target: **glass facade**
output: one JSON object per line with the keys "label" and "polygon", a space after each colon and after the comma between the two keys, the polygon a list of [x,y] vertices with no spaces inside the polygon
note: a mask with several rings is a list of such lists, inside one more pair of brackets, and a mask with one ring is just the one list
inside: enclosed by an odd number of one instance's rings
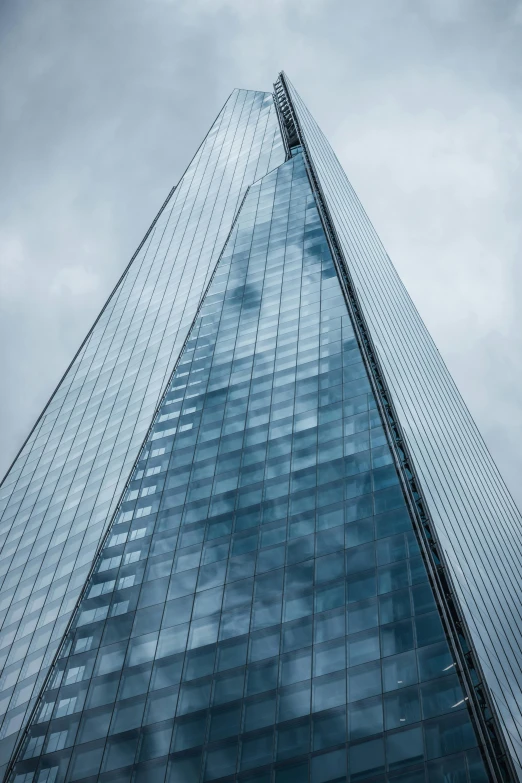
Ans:
{"label": "glass facade", "polygon": [[394,780],[487,780],[461,689],[327,243],[299,147],[289,161],[251,187],[184,348],[24,744],[13,781],[196,781],[225,780],[275,781]]}
{"label": "glass facade", "polygon": [[333,151],[294,87],[285,79],[294,113],[335,228],[343,258],[354,285],[415,469],[439,542],[439,553],[451,575],[454,588],[508,745],[518,777],[522,781],[522,518],[449,372]]}
{"label": "glass facade", "polygon": [[[199,783],[205,781],[265,783],[387,783],[515,783],[516,777],[490,761],[499,717],[517,765],[518,595],[514,589],[519,522],[510,500],[489,491],[503,485],[464,406],[333,153],[291,84],[281,75],[275,94],[235,89],[179,183],[166,202],[5,479],[0,534],[0,771],[8,783]],[[411,471],[399,457],[377,373],[347,287],[353,283],[412,457]],[[492,696],[479,680],[471,684],[461,651],[467,635],[447,619],[452,596],[442,591],[436,575],[449,569],[458,588],[458,611],[463,611]],[[408,488],[416,477],[438,532],[442,561],[428,548]],[[495,566],[504,547],[510,556]]]}
{"label": "glass facade", "polygon": [[102,312],[4,480],[0,492],[0,773],[5,766],[18,734],[60,642],[87,575],[101,537],[120,498],[162,392],[165,387],[247,186],[285,159],[272,94],[236,89],[231,95]]}

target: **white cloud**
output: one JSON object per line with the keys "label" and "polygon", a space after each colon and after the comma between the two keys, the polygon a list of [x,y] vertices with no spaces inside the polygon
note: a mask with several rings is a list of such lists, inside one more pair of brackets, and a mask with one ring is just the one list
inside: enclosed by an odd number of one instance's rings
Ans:
{"label": "white cloud", "polygon": [[519,90],[522,56],[519,44],[520,2],[492,3],[487,0],[374,0],[368,4],[352,0],[269,0],[264,4],[236,0],[156,2],[113,0],[109,3],[71,3],[66,0],[4,4],[0,13],[0,135],[3,163],[0,185],[0,329],[10,337],[0,345],[0,357],[11,391],[0,389],[0,428],[3,432],[3,466],[8,463],[97,314],[170,187],[179,176],[233,86],[269,90],[280,68],[286,70],[342,158],[354,185],[442,351],[513,489],[517,491],[522,462],[516,431],[522,426],[518,390],[522,377],[519,301],[522,297],[520,200],[521,118]]}
{"label": "white cloud", "polygon": [[0,236],[0,279],[2,280],[1,291],[1,298],[5,300],[23,297],[28,269],[29,269],[22,240],[18,236],[14,236],[7,233]]}
{"label": "white cloud", "polygon": [[477,4],[472,0],[421,0],[420,5],[425,11],[434,21],[445,24],[449,24],[463,21],[468,19],[470,14],[477,10]]}
{"label": "white cloud", "polygon": [[55,297],[60,297],[67,296],[82,297],[87,296],[98,289],[100,283],[99,278],[93,271],[81,266],[70,266],[68,267],[62,267],[53,278],[49,287],[49,292]]}

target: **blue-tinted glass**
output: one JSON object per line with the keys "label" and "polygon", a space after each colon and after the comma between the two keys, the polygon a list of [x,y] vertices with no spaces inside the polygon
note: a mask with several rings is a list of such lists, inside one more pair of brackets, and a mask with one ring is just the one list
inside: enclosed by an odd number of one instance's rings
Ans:
{"label": "blue-tinted glass", "polygon": [[[154,773],[166,781],[248,780],[325,783],[340,780],[391,780],[412,765],[421,768],[446,755],[473,753],[476,743],[410,521],[311,187],[301,149],[295,149],[290,159],[251,185],[206,290],[170,380],[52,674],[16,766],[18,783],[40,763],[71,780],[123,780],[133,767],[136,781]],[[66,729],[57,721],[70,717]]]}
{"label": "blue-tinted glass", "polygon": [[[0,654],[0,668],[6,701],[0,714],[0,774],[4,769],[31,699],[42,685],[37,672],[45,672],[59,645],[105,529],[119,501],[159,399],[176,362],[246,187],[283,161],[284,151],[272,96],[262,92],[234,90],[184,174],[166,202],[9,471],[0,491],[0,622],[3,644]],[[169,575],[176,515],[169,517],[170,537],[159,536],[163,526],[159,521],[153,538],[150,514],[156,514],[164,485],[173,509],[186,489],[181,464],[189,471],[192,458],[181,459],[177,476],[165,478],[170,454],[160,445],[151,451],[150,459],[134,472],[121,512],[133,530],[114,534],[104,577],[91,592],[93,600],[84,618],[100,619],[104,603],[95,604],[94,595],[107,595],[115,568],[142,559],[149,553],[156,560],[148,564],[145,580]],[[185,426],[186,406],[174,391],[157,422],[164,434]],[[208,361],[204,347],[188,342],[187,349],[203,366]],[[120,573],[120,586],[136,584],[137,574]],[[203,487],[193,489],[194,498],[207,497]],[[148,606],[153,596],[143,594],[141,606]],[[187,509],[187,518],[197,518],[197,508]]]}
{"label": "blue-tinted glass", "polygon": [[[522,584],[519,577],[522,552],[520,541],[522,518],[446,366],[331,147],[292,84],[284,77],[289,99],[329,215],[339,249],[369,335],[411,459],[440,546],[438,551],[451,575],[455,602],[463,614],[471,636],[466,645],[475,647],[477,658],[486,662],[483,677],[492,694],[490,700],[516,770],[509,774],[522,778],[522,648],[520,630],[522,626]],[[400,496],[380,452],[373,457],[376,490],[375,512],[395,516],[396,533],[407,531],[393,511]],[[379,563],[395,563],[401,551],[395,541],[377,550]],[[425,578],[423,563],[409,563],[413,585]],[[371,431],[372,447],[376,448],[383,433],[377,420]],[[390,585],[396,578],[390,570],[383,575],[383,585]],[[383,530],[376,519],[377,538],[392,534]],[[476,700],[479,708],[484,688],[483,684]],[[353,452],[360,450],[352,443]]]}

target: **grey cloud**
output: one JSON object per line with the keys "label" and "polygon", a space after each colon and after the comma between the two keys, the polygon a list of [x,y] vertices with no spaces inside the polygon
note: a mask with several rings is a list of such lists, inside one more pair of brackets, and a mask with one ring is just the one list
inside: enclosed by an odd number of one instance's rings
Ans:
{"label": "grey cloud", "polygon": [[178,178],[233,86],[270,89],[279,68],[285,68],[331,141],[444,356],[515,496],[522,502],[520,432],[521,425],[522,335],[518,302],[522,288],[520,219],[522,139],[521,70],[522,3],[481,0],[376,0],[370,4],[347,0],[269,0],[245,3],[238,0],[70,0],[8,0],[0,6],[0,148],[3,154],[0,187],[0,359],[3,369],[0,407],[2,442],[0,473],[6,469],[173,183]]}

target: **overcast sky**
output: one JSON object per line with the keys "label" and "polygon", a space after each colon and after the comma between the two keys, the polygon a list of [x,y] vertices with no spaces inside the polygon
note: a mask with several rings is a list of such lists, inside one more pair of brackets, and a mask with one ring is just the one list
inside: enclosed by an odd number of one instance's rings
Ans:
{"label": "overcast sky", "polygon": [[329,138],[440,349],[518,503],[522,506],[522,220],[522,2],[511,0],[163,0],[0,0],[0,391],[1,475],[8,467],[172,185],[181,174],[233,86],[270,91],[279,69],[286,71]]}

